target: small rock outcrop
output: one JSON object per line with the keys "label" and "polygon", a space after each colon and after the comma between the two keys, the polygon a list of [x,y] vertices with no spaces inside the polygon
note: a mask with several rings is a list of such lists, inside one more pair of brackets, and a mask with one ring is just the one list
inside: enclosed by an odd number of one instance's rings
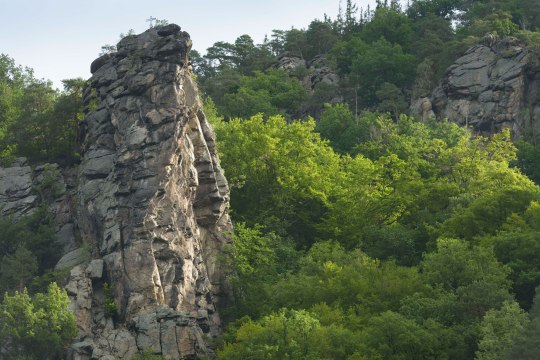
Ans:
{"label": "small rock outcrop", "polygon": [[188,34],[173,24],[151,29],[137,36],[129,36],[120,41],[117,52],[100,57],[91,64],[92,75],[85,93],[86,116],[81,129],[82,157],[78,172],[77,205],[77,222],[83,244],[88,244],[89,260],[72,268],[67,289],[72,299],[80,335],[79,340],[71,347],[71,359],[112,359],[116,357],[128,359],[135,353],[147,349],[171,359],[189,359],[212,354],[206,341],[219,333],[221,326],[216,304],[225,296],[224,274],[219,258],[231,227],[228,212],[229,189],[218,160],[214,142],[214,134],[205,117],[188,62],[191,41]]}
{"label": "small rock outcrop", "polygon": [[411,113],[415,115],[422,121],[426,121],[431,118],[433,120],[436,116],[434,112],[432,104],[428,97],[423,97],[416,100],[411,104],[410,109]]}
{"label": "small rock outcrop", "polygon": [[[410,112],[421,117],[430,116],[432,110],[439,119],[447,118],[461,125],[470,127],[479,134],[490,134],[509,127],[516,137],[540,134],[540,102],[538,98],[540,86],[540,69],[538,65],[538,56],[533,53],[518,39],[510,37],[499,39],[492,35],[486,35],[480,44],[473,46],[448,69],[443,79],[427,98],[414,101]],[[425,108],[430,103],[432,108]]]}
{"label": "small rock outcrop", "polygon": [[278,57],[277,62],[274,67],[283,70],[292,76],[298,77],[304,86],[308,93],[312,94],[319,90],[318,98],[321,106],[323,102],[333,103],[339,103],[344,101],[343,96],[339,94],[339,76],[332,66],[328,62],[324,55],[319,55],[310,61],[306,61],[301,55],[288,51],[283,53]]}
{"label": "small rock outcrop", "polygon": [[30,166],[28,166],[25,158],[18,158],[8,167],[0,167],[0,211],[2,216],[11,216],[16,218],[28,214],[35,206],[38,199],[37,195],[32,192],[33,182],[33,172]]}

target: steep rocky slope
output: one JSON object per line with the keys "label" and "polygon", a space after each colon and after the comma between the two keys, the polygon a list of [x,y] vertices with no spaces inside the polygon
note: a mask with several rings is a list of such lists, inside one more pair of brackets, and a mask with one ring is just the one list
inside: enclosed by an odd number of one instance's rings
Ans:
{"label": "steep rocky slope", "polygon": [[424,118],[433,113],[439,118],[447,118],[462,125],[471,127],[479,133],[486,134],[496,132],[504,128],[510,128],[515,136],[537,136],[540,132],[540,103],[539,99],[540,81],[540,69],[537,55],[532,52],[518,39],[510,37],[498,39],[492,35],[486,35],[481,44],[472,47],[449,68],[441,82],[428,97],[419,99],[412,105],[412,113]]}
{"label": "steep rocky slope", "polygon": [[36,190],[43,184],[45,171],[58,177],[46,180],[59,188],[54,198],[48,200],[48,209],[54,214],[58,240],[64,246],[64,254],[56,268],[71,269],[67,287],[80,335],[69,351],[69,359],[128,359],[137,352],[148,349],[172,359],[189,359],[212,354],[207,342],[220,332],[220,320],[217,310],[218,303],[227,299],[222,250],[232,229],[228,214],[229,190],[216,153],[213,130],[206,120],[188,61],[191,39],[176,24],[151,29],[139,35],[126,37],[117,45],[118,51],[98,58],[91,65],[92,76],[84,96],[86,117],[81,127],[81,164],[60,174],[55,164],[32,168],[21,158],[7,168],[0,168],[0,208],[2,215],[17,218],[33,212],[44,200]]}

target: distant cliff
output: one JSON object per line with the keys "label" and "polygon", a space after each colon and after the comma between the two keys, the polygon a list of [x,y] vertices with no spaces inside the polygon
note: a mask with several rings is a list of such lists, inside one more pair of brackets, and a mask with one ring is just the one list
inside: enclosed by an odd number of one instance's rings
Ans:
{"label": "distant cliff", "polygon": [[496,132],[504,128],[510,128],[516,137],[538,137],[540,133],[540,69],[538,55],[531,51],[518,39],[510,37],[499,39],[492,35],[486,35],[481,43],[471,48],[450,66],[441,82],[427,97],[415,100],[412,107],[413,114],[423,117],[429,116],[431,111],[440,119],[447,118],[461,125],[471,127],[478,133],[485,134]]}
{"label": "distant cliff", "polygon": [[54,217],[58,241],[65,251],[56,267],[71,269],[67,286],[80,334],[69,354],[70,359],[128,359],[136,353],[147,349],[171,359],[191,359],[212,354],[207,341],[220,333],[220,318],[217,311],[218,302],[226,297],[225,272],[221,267],[222,252],[232,229],[228,214],[229,190],[216,153],[213,130],[206,120],[188,61],[191,39],[176,24],[148,30],[138,36],[129,36],[120,41],[117,52],[100,57],[91,64],[92,76],[84,96],[86,115],[81,128],[81,163],[77,167],[61,171],[55,164],[32,168],[21,158],[9,167],[0,169],[0,209],[3,215],[18,217],[28,214],[42,204],[35,190],[46,176],[54,175],[57,191],[47,207]]}

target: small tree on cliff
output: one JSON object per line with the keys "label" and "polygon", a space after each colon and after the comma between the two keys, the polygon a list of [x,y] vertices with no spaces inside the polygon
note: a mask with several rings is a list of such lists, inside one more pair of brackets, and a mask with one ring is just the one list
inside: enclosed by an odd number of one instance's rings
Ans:
{"label": "small tree on cliff", "polygon": [[69,299],[66,292],[55,283],[50,283],[47,293],[38,293],[31,299],[26,290],[10,295],[6,293],[0,307],[0,357],[7,360],[16,359],[40,360],[59,359],[63,358],[63,352],[65,348],[77,334],[75,319],[73,314],[69,309]]}

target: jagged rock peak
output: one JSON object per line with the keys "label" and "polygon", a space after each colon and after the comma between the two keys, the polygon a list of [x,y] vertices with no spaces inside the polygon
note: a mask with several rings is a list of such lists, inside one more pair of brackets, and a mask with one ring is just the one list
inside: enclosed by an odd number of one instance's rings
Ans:
{"label": "jagged rock peak", "polygon": [[138,57],[138,58],[162,60],[180,64],[187,63],[187,58],[192,45],[189,34],[181,30],[180,26],[173,24],[152,28],[139,35],[129,35],[123,38],[117,45],[117,52],[106,54],[93,61],[90,67],[92,75],[99,70],[106,62],[112,58]]}
{"label": "jagged rock peak", "polygon": [[72,299],[80,334],[79,341],[72,346],[71,359],[110,359],[117,357],[128,359],[136,352],[150,348],[156,353],[172,359],[186,359],[204,355],[213,356],[205,341],[220,332],[220,321],[216,306],[225,297],[224,272],[218,260],[231,228],[228,212],[229,190],[216,153],[213,130],[205,117],[188,62],[191,39],[178,25],[171,24],[121,39],[117,46],[117,52],[100,57],[91,64],[92,76],[84,97],[86,116],[81,129],[82,159],[79,169],[78,206],[78,224],[83,242],[89,245],[90,261],[72,269],[67,289]]}

